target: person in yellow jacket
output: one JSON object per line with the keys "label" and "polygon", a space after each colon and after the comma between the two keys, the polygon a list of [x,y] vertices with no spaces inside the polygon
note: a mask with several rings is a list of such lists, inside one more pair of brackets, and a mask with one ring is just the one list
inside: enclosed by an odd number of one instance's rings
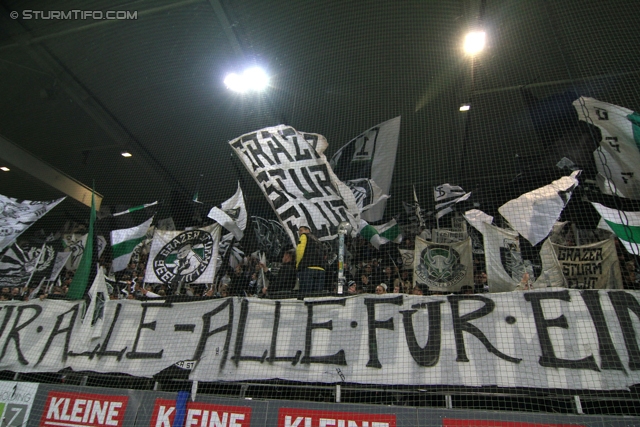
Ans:
{"label": "person in yellow jacket", "polygon": [[299,242],[296,248],[296,267],[300,284],[299,291],[302,296],[314,293],[318,293],[324,291],[325,276],[325,272],[324,268],[325,262],[322,244],[312,233],[308,226],[300,226],[298,230],[299,238]]}

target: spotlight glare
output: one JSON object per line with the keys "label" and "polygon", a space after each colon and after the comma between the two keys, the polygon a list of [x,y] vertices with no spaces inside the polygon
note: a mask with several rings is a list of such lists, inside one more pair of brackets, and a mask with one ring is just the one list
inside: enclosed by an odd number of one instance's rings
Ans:
{"label": "spotlight glare", "polygon": [[460,106],[459,109],[460,112],[465,112],[470,110],[470,105],[468,104],[464,104]]}
{"label": "spotlight glare", "polygon": [[247,69],[240,75],[233,73],[228,74],[224,79],[224,83],[229,90],[240,93],[245,93],[251,91],[260,92],[267,88],[269,83],[269,78],[265,71],[258,67],[253,67],[248,69]]}
{"label": "spotlight glare", "polygon": [[229,73],[225,78],[224,82],[227,88],[235,92],[243,93],[247,91],[247,88],[242,78],[235,73]]}
{"label": "spotlight glare", "polygon": [[4,171],[5,172],[11,171],[9,170],[11,169],[5,166],[1,167],[0,166],[0,170]]}
{"label": "spotlight glare", "polygon": [[471,55],[475,55],[483,50],[485,44],[485,40],[486,36],[484,31],[475,31],[467,34],[465,38],[464,45],[464,50],[467,54]]}
{"label": "spotlight glare", "polygon": [[132,157],[132,154],[129,152],[122,152],[121,155],[126,158]]}

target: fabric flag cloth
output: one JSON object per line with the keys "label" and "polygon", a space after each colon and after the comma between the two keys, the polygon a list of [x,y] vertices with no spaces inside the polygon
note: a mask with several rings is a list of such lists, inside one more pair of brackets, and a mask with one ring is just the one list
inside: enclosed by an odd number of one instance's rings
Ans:
{"label": "fabric flag cloth", "polygon": [[404,249],[398,249],[400,253],[402,261],[402,269],[406,269],[408,270],[413,269],[414,257],[414,250]]}
{"label": "fabric flag cloth", "polygon": [[342,222],[349,222],[355,231],[358,226],[359,211],[353,194],[347,185],[340,181],[329,165],[324,153],[329,144],[322,135],[298,132],[290,126],[278,125],[243,135],[231,141],[230,144],[247,170],[251,174],[269,202],[287,233],[292,246],[297,246],[297,231],[300,226],[308,226],[314,235],[321,240],[336,239],[338,226]]}
{"label": "fabric flag cloth", "polygon": [[137,211],[153,206],[157,205],[158,201],[130,208],[124,211],[118,212],[113,214],[114,217],[123,215]]}
{"label": "fabric flag cloth", "polygon": [[113,256],[112,267],[113,271],[116,272],[126,269],[132,254],[139,243],[146,239],[147,232],[154,218],[152,217],[143,223],[137,226],[131,228],[115,230],[111,231],[111,240]]}
{"label": "fabric flag cloth", "polygon": [[67,293],[67,298],[72,300],[82,298],[88,285],[93,267],[94,243],[94,226],[96,218],[95,197],[94,193],[92,193],[92,197],[89,227],[85,247],[79,264]]}
{"label": "fabric flag cloth", "polygon": [[393,219],[384,225],[375,226],[368,224],[365,220],[361,219],[360,221],[359,234],[367,240],[377,249],[382,245],[389,242],[401,243],[403,237],[401,233],[400,228],[395,219]]}
{"label": "fabric flag cloth", "polygon": [[446,183],[434,188],[434,201],[443,203],[437,203],[435,207],[436,213],[436,220],[454,211],[455,205],[456,204],[469,199],[471,192],[465,192],[461,187],[452,185]]}
{"label": "fabric flag cloth", "polygon": [[[383,194],[388,194],[391,186],[391,182],[396,159],[396,155],[402,117],[398,116],[375,126],[367,130],[341,147],[332,157],[330,162],[334,172],[342,181],[346,181],[364,178],[373,180],[381,190]],[[382,220],[387,202],[383,200],[362,214],[362,218],[369,222],[374,222]]]}
{"label": "fabric flag cloth", "polygon": [[0,252],[12,243],[28,228],[39,219],[64,200],[65,197],[51,201],[34,201],[20,200],[0,195]]}
{"label": "fabric flag cloth", "polygon": [[524,194],[502,205],[497,211],[508,221],[510,225],[534,246],[547,237],[569,200],[573,191],[579,183],[577,178],[581,171],[574,171],[570,176],[566,176],[554,181],[550,184]]}
{"label": "fabric flag cloth", "polygon": [[473,263],[471,242],[469,238],[461,242],[446,244],[429,242],[416,236],[414,255],[414,286],[425,287],[430,291],[451,293],[460,291],[461,287],[466,285],[473,286]]}
{"label": "fabric flag cloth", "polygon": [[78,351],[82,349],[92,348],[96,346],[91,346],[91,341],[100,337],[104,326],[105,308],[106,301],[109,301],[109,293],[103,269],[98,266],[96,276],[88,292],[89,301],[76,337],[74,332],[74,343]]}
{"label": "fabric flag cloth", "polygon": [[54,249],[49,245],[45,244],[41,245],[34,245],[22,248],[15,243],[4,252],[0,258],[0,287],[25,287],[35,276],[36,284],[43,278],[48,278],[55,259],[56,253]]}
{"label": "fabric flag cloth", "polygon": [[636,255],[640,255],[640,212],[627,212],[609,208],[597,203],[591,203],[601,216],[603,221],[597,227],[611,231],[618,237],[625,248],[630,253]]}
{"label": "fabric flag cloth", "polygon": [[434,201],[439,202],[453,198],[457,198],[466,194],[466,193],[460,186],[452,185],[446,183],[441,185],[434,188]]}
{"label": "fabric flag cloth", "polygon": [[70,233],[62,235],[62,243],[65,252],[70,253],[64,266],[68,270],[75,272],[79,265],[85,251],[88,234]]}
{"label": "fabric flag cloth", "polygon": [[196,283],[210,284],[214,282],[221,230],[221,225],[216,223],[204,228],[185,231],[168,231],[156,230],[150,250],[145,276],[145,283],[162,283],[176,287],[181,283],[187,284]]}
{"label": "fabric flag cloth", "polygon": [[247,213],[242,189],[239,182],[236,193],[229,199],[222,203],[221,208],[213,207],[207,216],[220,224],[226,229],[233,234],[237,241],[243,239],[243,234],[247,224]]}
{"label": "fabric flag cloth", "polygon": [[[220,270],[224,275],[225,267],[224,263],[233,268],[242,263],[245,255],[243,251],[237,246],[237,242],[234,238],[233,234],[229,233],[221,237],[219,245],[219,253],[217,262]],[[223,261],[227,258],[227,262]]]}
{"label": "fabric flag cloth", "polygon": [[579,119],[597,127],[601,131],[602,138],[599,142],[600,146],[594,152],[595,163],[598,171],[597,183],[602,193],[640,200],[640,114],[626,108],[587,97],[581,97],[572,103],[578,114]]}
{"label": "fabric flag cloth", "polygon": [[351,190],[355,198],[358,208],[361,213],[370,209],[378,203],[389,198],[388,194],[384,194],[381,188],[371,179],[359,178],[361,179],[348,180],[344,182]]}
{"label": "fabric flag cloth", "polygon": [[493,217],[477,209],[473,209],[464,213],[465,220],[482,234],[488,287],[490,292],[510,292],[523,285],[522,280],[525,273],[529,273],[529,280],[524,285],[529,286],[533,281],[533,267],[530,261],[523,260],[520,250],[519,236],[517,232],[500,228],[491,224]]}

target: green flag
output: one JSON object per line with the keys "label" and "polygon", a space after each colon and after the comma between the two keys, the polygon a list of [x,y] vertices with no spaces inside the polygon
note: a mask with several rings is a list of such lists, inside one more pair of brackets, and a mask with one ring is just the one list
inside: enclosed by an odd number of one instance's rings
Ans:
{"label": "green flag", "polygon": [[629,253],[636,255],[640,255],[640,212],[627,212],[609,208],[598,203],[592,202],[593,206],[600,214],[604,223],[601,221],[597,228],[608,229],[614,233]]}
{"label": "green flag", "polygon": [[86,246],[83,252],[82,258],[77,269],[74,277],[67,293],[67,299],[79,299],[83,298],[86,289],[93,269],[93,260],[94,224],[96,219],[96,215],[94,194],[92,193],[91,211],[88,234],[86,242]]}

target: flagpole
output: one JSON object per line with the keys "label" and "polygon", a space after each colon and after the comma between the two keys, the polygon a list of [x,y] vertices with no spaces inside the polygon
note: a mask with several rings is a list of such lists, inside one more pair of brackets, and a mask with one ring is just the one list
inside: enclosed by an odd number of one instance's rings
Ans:
{"label": "flagpole", "polygon": [[144,209],[158,204],[158,200],[154,202],[147,204],[145,204],[131,208],[127,209],[127,210],[115,213],[111,216],[115,217],[127,214],[136,211]]}
{"label": "flagpole", "polygon": [[37,270],[37,267],[40,262],[42,255],[44,251],[45,245],[46,247],[46,241],[42,246],[39,254],[33,269],[27,282],[25,286],[26,287],[28,287],[29,284],[34,275]]}

